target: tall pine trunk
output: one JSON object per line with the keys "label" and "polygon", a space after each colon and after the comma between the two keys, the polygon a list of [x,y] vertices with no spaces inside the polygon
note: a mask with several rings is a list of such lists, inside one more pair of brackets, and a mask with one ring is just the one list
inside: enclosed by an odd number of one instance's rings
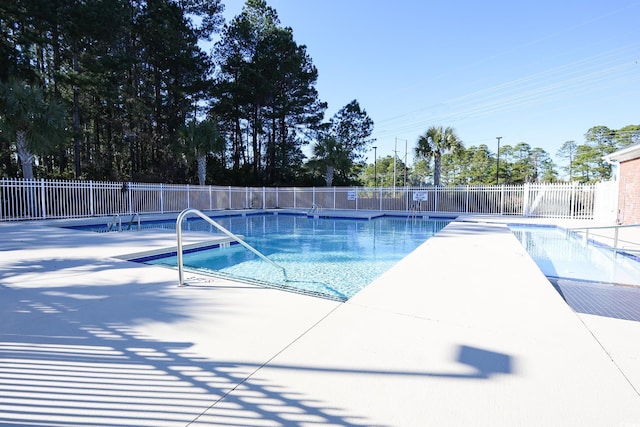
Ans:
{"label": "tall pine trunk", "polygon": [[75,75],[73,85],[73,116],[74,138],[74,174],[76,179],[79,179],[81,174],[80,147],[80,126],[79,103],[79,90],[77,81],[76,80],[79,67],[78,64],[78,59],[77,42],[74,41],[74,45],[72,63],[73,70]]}

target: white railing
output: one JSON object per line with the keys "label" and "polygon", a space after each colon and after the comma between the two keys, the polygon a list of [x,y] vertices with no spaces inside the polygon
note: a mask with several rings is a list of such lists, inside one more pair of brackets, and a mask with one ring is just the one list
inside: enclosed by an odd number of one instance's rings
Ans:
{"label": "white railing", "polygon": [[176,220],[177,257],[177,262],[179,274],[179,286],[184,286],[183,246],[182,233],[182,223],[184,219],[187,216],[191,214],[198,216],[241,245],[253,253],[273,266],[277,269],[281,270],[285,281],[288,280],[285,268],[274,262],[252,246],[247,243],[241,238],[230,231],[215,221],[196,209],[189,208],[182,211],[178,216]]}
{"label": "white railing", "polygon": [[[293,208],[307,211],[315,205],[328,209],[424,212],[497,214],[534,217],[592,219],[599,200],[609,200],[596,185],[564,184],[529,184],[513,186],[410,187],[235,187],[109,182],[2,179],[0,183],[0,221],[65,218],[164,213],[178,213],[187,208],[202,210]],[[615,212],[614,206],[609,210]]]}
{"label": "white railing", "polygon": [[[590,234],[597,234],[593,231],[600,231],[605,233],[596,236],[599,240],[610,241],[614,241],[610,246],[612,247],[615,255],[621,250],[628,252],[640,252],[640,249],[637,243],[631,243],[625,240],[624,244],[629,246],[620,246],[620,229],[627,230],[640,228],[640,224],[630,224],[626,225],[599,226],[579,227],[572,227],[567,229],[567,232],[572,232],[582,234],[583,243],[588,243]],[[613,232],[613,237],[608,233],[611,231]]]}

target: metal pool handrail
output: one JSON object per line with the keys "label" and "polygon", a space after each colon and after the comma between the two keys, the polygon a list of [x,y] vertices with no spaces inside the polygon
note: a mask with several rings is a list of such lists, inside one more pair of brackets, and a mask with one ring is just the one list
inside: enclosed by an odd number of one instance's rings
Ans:
{"label": "metal pool handrail", "polygon": [[109,223],[106,230],[110,232],[115,225],[117,220],[119,226],[118,229],[118,231],[122,231],[122,220],[119,214],[115,214],[113,218],[111,223]]}
{"label": "metal pool handrail", "polygon": [[314,203],[312,206],[312,207],[307,213],[307,215],[312,215],[322,210],[322,206]]}
{"label": "metal pool handrail", "polygon": [[[583,241],[588,241],[589,235],[589,230],[606,229],[614,229],[614,239],[613,246],[614,254],[617,254],[618,250],[619,230],[621,228],[629,228],[640,227],[640,224],[629,224],[625,225],[599,226],[579,227],[575,227],[567,228],[568,231],[577,231],[584,230],[585,232],[583,237]],[[640,251],[640,249],[631,249],[625,248],[625,251],[635,252],[636,251]]]}
{"label": "metal pool handrail", "polygon": [[268,258],[243,240],[238,236],[234,234],[200,211],[193,208],[189,208],[182,211],[178,216],[176,220],[177,253],[177,259],[179,275],[179,286],[184,286],[183,271],[183,256],[182,233],[182,220],[189,214],[193,214],[197,215],[240,244],[255,254],[275,267],[282,270],[285,281],[287,280],[286,270],[284,268]]}
{"label": "metal pool handrail", "polygon": [[130,220],[128,225],[128,229],[131,230],[131,227],[135,219],[137,218],[137,230],[141,230],[141,219],[139,213],[138,214],[137,212],[133,214]]}

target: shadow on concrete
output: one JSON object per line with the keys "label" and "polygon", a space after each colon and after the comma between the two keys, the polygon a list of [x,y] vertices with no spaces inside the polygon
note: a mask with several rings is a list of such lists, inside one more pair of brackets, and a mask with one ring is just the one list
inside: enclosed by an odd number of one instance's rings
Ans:
{"label": "shadow on concrete", "polygon": [[[97,260],[88,253],[65,254],[65,250],[105,241],[88,234],[70,236],[68,231],[51,230],[44,236],[31,230],[19,230],[0,244],[0,251],[19,251],[1,262],[0,277],[0,426],[130,426],[134,425],[185,426],[198,424],[256,426],[268,423],[285,426],[314,425],[366,426],[371,424],[364,414],[348,413],[345,408],[331,407],[309,395],[279,384],[260,380],[256,374],[262,368],[382,376],[438,377],[486,380],[498,375],[513,373],[512,356],[460,344],[456,361],[472,369],[458,372],[371,370],[346,368],[265,364],[273,355],[264,355],[264,364],[235,360],[223,360],[212,354],[195,353],[195,342],[166,340],[141,335],[137,326],[155,322],[167,324],[188,320],[193,296],[182,298],[169,291],[175,271],[168,271],[167,281],[144,280],[137,264],[108,258]],[[31,250],[44,248],[59,250],[54,257],[21,259]],[[214,301],[209,309],[222,314],[213,321],[225,322],[224,316],[242,307],[216,305]],[[205,292],[221,292],[225,287],[210,287]]]}
{"label": "shadow on concrete", "polygon": [[297,365],[282,365],[269,363],[267,367],[273,369],[335,373],[389,376],[399,376],[426,377],[460,379],[489,379],[495,375],[504,374],[513,374],[513,360],[512,356],[506,354],[483,349],[471,346],[461,345],[458,348],[458,354],[456,361],[469,367],[473,368],[473,372],[469,373],[425,371],[416,371],[378,370],[339,368],[334,367],[326,368]]}
{"label": "shadow on concrete", "polygon": [[[6,426],[125,426],[130,425],[185,426],[192,424],[259,426],[267,421],[281,426],[322,425],[361,426],[370,425],[365,414],[351,414],[342,408],[330,407],[308,395],[253,377],[265,365],[240,361],[218,360],[213,356],[205,358],[193,352],[194,342],[165,341],[140,335],[134,326],[143,322],[175,322],[188,317],[187,302],[162,296],[166,283],[126,283],[120,285],[50,286],[21,288],[0,286],[0,424]],[[343,369],[267,364],[267,368],[338,373],[471,379],[487,379],[495,375],[513,373],[511,356],[474,347],[461,345],[456,360],[474,369],[468,374],[454,373]],[[210,309],[230,312],[234,307],[217,307]]]}
{"label": "shadow on concrete", "polygon": [[[0,426],[19,425],[121,426],[130,425],[187,426],[214,405],[220,406],[215,425],[262,425],[266,418],[282,425],[298,425],[310,417],[322,424],[353,426],[366,424],[357,422],[358,416],[339,416],[340,408],[327,408],[306,396],[297,397],[295,392],[281,390],[278,386],[248,380],[258,367],[254,365],[197,356],[192,349],[195,343],[164,341],[141,336],[134,325],[149,321],[169,323],[188,317],[188,308],[181,302],[161,296],[165,284],[132,284],[117,286],[82,286],[33,288],[0,287],[0,397]],[[233,389],[234,394],[220,400]],[[225,310],[214,305],[211,310]],[[114,288],[121,288],[113,295]]]}

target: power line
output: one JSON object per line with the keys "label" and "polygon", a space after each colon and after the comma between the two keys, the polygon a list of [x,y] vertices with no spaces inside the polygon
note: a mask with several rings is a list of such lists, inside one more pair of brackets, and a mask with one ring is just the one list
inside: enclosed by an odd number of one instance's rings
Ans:
{"label": "power line", "polygon": [[[636,46],[620,48],[605,54],[599,54],[567,64],[453,98],[449,100],[387,119],[377,121],[377,125],[383,124],[382,129],[377,131],[376,135],[387,136],[424,127],[429,124],[445,121],[453,122],[465,119],[484,116],[493,113],[547,103],[574,95],[581,95],[598,90],[632,84],[640,80],[640,74],[635,60],[630,59],[631,49],[637,50]],[[408,121],[401,119],[419,114],[429,116],[429,120],[415,119]]]}

